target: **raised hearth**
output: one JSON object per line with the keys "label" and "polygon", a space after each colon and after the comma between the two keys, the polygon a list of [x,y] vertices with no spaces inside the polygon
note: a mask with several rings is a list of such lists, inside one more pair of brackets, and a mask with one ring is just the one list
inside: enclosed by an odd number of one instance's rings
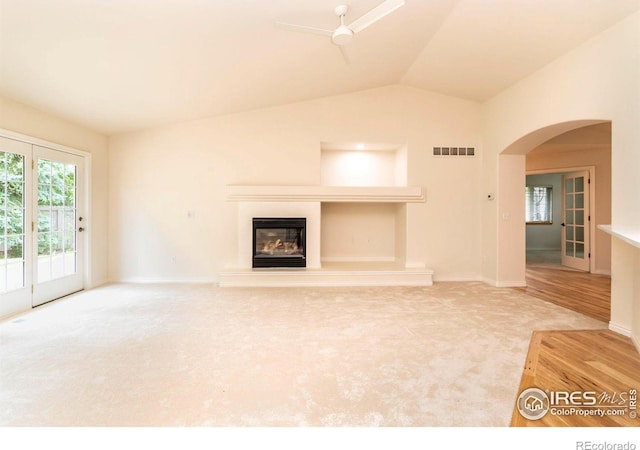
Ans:
{"label": "raised hearth", "polygon": [[278,287],[301,286],[431,286],[433,282],[433,271],[426,268],[406,268],[402,264],[394,263],[325,263],[322,268],[301,270],[289,269],[267,269],[263,270],[241,269],[227,269],[220,273],[219,286],[224,287]]}

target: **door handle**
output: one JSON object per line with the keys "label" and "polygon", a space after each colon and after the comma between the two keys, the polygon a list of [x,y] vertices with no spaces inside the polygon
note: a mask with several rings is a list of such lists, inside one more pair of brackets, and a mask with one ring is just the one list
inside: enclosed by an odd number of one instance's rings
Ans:
{"label": "door handle", "polygon": [[565,223],[564,222],[560,224],[562,225],[560,226],[565,227]]}

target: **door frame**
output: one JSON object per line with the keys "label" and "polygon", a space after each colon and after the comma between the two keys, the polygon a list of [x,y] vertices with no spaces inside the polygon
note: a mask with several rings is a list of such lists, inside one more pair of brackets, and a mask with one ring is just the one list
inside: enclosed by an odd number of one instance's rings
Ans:
{"label": "door frame", "polygon": [[[595,236],[597,230],[596,225],[596,221],[597,213],[595,199],[596,173],[595,166],[571,166],[567,167],[563,167],[525,171],[525,175],[550,174],[562,174],[581,171],[588,171],[591,182],[588,184],[589,188],[589,214],[591,218],[589,222],[590,248],[591,257],[589,259],[589,273],[595,273],[595,262],[597,251]],[[565,232],[564,227],[561,227],[561,232]]]}
{"label": "door frame", "polygon": [[[87,225],[85,230],[81,235],[80,239],[82,239],[85,253],[82,264],[83,274],[83,288],[86,289],[92,286],[92,273],[91,269],[92,253],[92,249],[91,245],[92,239],[92,211],[91,207],[92,203],[92,155],[88,152],[42,139],[0,128],[0,136],[5,138],[23,142],[30,145],[35,145],[45,147],[50,149],[83,157],[84,159],[84,176],[78,181],[84,184],[84,191],[83,208],[85,212],[84,217]],[[32,309],[31,298],[27,304],[22,305],[14,310],[0,312],[0,318],[4,318]]]}

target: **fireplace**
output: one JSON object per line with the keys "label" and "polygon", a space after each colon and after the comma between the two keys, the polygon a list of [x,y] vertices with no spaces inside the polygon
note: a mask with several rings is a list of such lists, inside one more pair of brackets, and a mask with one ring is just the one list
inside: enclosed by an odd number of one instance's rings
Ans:
{"label": "fireplace", "polygon": [[253,218],[253,249],[252,268],[269,268],[306,267],[306,218]]}

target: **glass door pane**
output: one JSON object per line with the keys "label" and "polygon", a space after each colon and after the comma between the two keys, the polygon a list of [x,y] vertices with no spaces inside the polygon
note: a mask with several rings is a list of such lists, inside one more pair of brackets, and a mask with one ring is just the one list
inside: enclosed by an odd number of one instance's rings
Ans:
{"label": "glass door pane", "polygon": [[25,160],[24,155],[0,151],[0,262],[0,292],[4,293],[25,287],[25,194]]}
{"label": "glass door pane", "polygon": [[77,267],[75,236],[77,214],[76,203],[76,168],[73,164],[69,164],[43,159],[38,159],[38,203],[37,212],[38,234],[38,260],[37,283],[76,273]]}

